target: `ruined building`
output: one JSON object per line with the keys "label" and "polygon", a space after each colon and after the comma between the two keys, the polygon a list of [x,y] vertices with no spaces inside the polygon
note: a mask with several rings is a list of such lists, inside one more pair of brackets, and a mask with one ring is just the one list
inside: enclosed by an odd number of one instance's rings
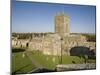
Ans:
{"label": "ruined building", "polygon": [[31,51],[36,50],[40,51],[44,54],[51,55],[61,55],[61,53],[63,54],[70,55],[70,52],[71,48],[79,46],[81,46],[89,48],[90,50],[94,49],[95,51],[95,42],[87,42],[87,41],[86,37],[78,34],[70,34],[70,20],[69,16],[67,16],[63,14],[58,14],[60,15],[56,15],[55,18],[55,33],[32,33],[32,35],[31,39],[18,39],[16,38],[12,39],[12,47],[18,47],[27,48],[27,50]]}

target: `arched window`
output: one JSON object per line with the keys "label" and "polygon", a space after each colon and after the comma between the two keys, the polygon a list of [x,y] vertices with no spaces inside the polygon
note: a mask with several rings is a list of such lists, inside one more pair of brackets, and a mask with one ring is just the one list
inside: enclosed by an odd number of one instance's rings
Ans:
{"label": "arched window", "polygon": [[29,45],[29,43],[26,43],[26,47],[30,46]]}

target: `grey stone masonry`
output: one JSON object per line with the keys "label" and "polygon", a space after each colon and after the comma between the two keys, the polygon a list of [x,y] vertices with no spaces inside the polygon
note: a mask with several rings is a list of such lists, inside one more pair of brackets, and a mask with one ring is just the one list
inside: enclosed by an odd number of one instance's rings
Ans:
{"label": "grey stone masonry", "polygon": [[96,68],[96,64],[94,63],[88,63],[84,64],[74,64],[62,65],[57,65],[56,67],[57,71],[65,71],[76,70],[80,70],[91,69],[95,69]]}

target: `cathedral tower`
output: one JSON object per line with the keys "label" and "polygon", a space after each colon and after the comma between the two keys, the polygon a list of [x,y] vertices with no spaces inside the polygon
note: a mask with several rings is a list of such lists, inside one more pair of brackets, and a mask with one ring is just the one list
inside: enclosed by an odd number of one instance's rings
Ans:
{"label": "cathedral tower", "polygon": [[70,33],[69,21],[69,17],[65,15],[62,13],[60,14],[55,16],[55,32],[61,36],[62,38],[68,36]]}

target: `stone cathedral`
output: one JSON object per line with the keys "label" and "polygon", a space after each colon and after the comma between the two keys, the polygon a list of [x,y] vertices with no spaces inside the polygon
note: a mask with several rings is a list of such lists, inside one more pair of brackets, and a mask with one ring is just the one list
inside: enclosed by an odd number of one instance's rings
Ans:
{"label": "stone cathedral", "polygon": [[[88,42],[85,36],[77,34],[70,34],[70,17],[65,15],[65,14],[62,13],[57,15],[56,14],[54,22],[55,26],[54,25],[55,29],[55,32],[53,33],[32,33],[32,38],[30,39],[17,39],[18,37],[12,39],[12,47],[16,47],[19,48],[17,47],[27,48],[28,51],[32,51],[35,50],[40,51],[44,54],[49,55],[59,55],[63,54],[70,55],[70,52],[71,48],[79,46],[81,46],[89,48],[90,50],[95,49],[93,50],[97,49],[95,47],[95,42]],[[22,33],[21,35],[23,35]]]}

